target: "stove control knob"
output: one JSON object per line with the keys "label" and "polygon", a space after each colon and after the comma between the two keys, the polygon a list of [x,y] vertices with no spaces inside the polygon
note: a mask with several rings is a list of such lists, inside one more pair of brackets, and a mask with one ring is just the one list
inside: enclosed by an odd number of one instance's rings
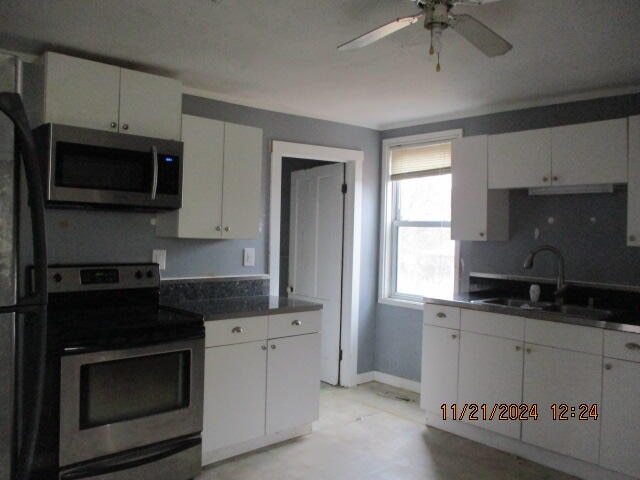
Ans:
{"label": "stove control knob", "polygon": [[142,279],[143,277],[143,272],[139,270],[135,272],[135,278],[138,279]]}
{"label": "stove control knob", "polygon": [[62,277],[60,273],[56,273],[53,277],[53,280],[58,283],[62,281]]}
{"label": "stove control knob", "polygon": [[147,278],[153,278],[154,276],[154,272],[152,270],[148,270],[146,273]]}

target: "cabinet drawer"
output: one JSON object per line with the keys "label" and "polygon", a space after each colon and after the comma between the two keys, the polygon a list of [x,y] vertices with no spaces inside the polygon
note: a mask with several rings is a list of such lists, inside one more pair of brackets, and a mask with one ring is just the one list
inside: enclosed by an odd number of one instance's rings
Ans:
{"label": "cabinet drawer", "polygon": [[554,322],[531,319],[527,319],[526,328],[526,342],[540,345],[544,345],[568,350],[572,350],[597,355],[602,355],[602,329]]}
{"label": "cabinet drawer", "polygon": [[211,347],[263,340],[267,339],[267,332],[268,316],[251,317],[205,322],[206,333],[206,337],[205,341],[206,347]]}
{"label": "cabinet drawer", "polygon": [[460,319],[461,315],[460,308],[443,306],[431,304],[425,304],[423,322],[426,325],[431,325],[449,328],[458,329],[460,328]]}
{"label": "cabinet drawer", "polygon": [[636,362],[640,362],[640,334],[624,332],[608,331],[604,331],[604,356],[609,357]]}
{"label": "cabinet drawer", "polygon": [[525,319],[522,317],[471,310],[463,310],[461,318],[461,330],[504,338],[518,340],[523,340],[525,331]]}
{"label": "cabinet drawer", "polygon": [[322,310],[312,311],[275,315],[269,316],[268,338],[277,338],[318,332],[321,330]]}

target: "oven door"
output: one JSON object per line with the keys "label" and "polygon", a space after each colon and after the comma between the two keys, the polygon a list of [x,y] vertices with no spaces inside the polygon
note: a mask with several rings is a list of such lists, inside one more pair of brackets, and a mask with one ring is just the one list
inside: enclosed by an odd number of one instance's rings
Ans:
{"label": "oven door", "polygon": [[47,176],[46,195],[48,203],[72,205],[76,204],[130,207],[149,209],[178,209],[181,205],[182,143],[173,141],[52,124],[46,124],[36,131],[37,142],[42,145],[47,161]]}
{"label": "oven door", "polygon": [[201,432],[203,415],[204,338],[198,338],[131,349],[103,351],[61,357],[60,432],[60,463],[62,467],[135,448]]}

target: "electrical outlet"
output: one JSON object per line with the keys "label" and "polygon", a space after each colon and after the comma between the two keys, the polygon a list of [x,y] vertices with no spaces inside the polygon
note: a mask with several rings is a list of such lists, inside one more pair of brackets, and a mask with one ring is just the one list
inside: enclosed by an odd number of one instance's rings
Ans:
{"label": "electrical outlet", "polygon": [[160,270],[165,270],[166,268],[166,250],[160,250],[154,249],[152,253],[152,262],[158,264]]}
{"label": "electrical outlet", "polygon": [[247,267],[250,266],[255,266],[255,248],[244,248],[243,253],[243,266]]}

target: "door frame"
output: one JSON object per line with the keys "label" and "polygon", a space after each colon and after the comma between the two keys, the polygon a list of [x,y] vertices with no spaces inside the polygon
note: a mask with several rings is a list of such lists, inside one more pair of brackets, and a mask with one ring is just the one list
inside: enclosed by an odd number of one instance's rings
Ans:
{"label": "door frame", "polygon": [[355,386],[357,381],[358,337],[359,313],[361,229],[362,217],[362,192],[364,155],[363,151],[350,149],[286,142],[273,140],[271,147],[271,165],[269,231],[269,257],[270,295],[279,296],[280,263],[281,189],[282,161],[284,157],[342,163],[346,164],[345,180],[347,185],[345,200],[343,240],[343,262],[342,269],[341,342],[340,347],[343,354],[339,365],[340,371],[339,386]]}

